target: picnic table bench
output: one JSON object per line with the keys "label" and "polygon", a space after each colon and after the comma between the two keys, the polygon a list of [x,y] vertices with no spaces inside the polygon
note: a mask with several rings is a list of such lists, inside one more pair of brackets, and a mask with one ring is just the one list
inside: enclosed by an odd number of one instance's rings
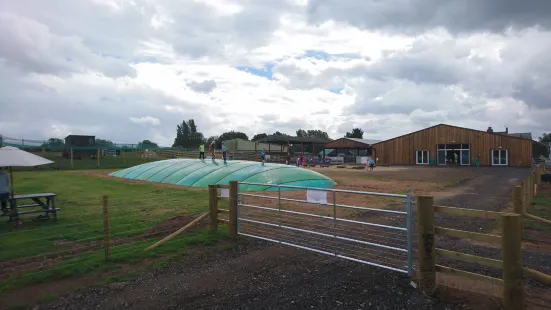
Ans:
{"label": "picnic table bench", "polygon": [[[55,207],[55,200],[56,194],[52,193],[38,193],[36,194],[32,194],[14,195],[10,200],[10,207],[9,218],[8,222],[19,222],[19,215],[25,214],[44,213],[43,215],[39,215],[36,219],[49,219],[52,213],[55,221],[57,221],[57,213],[60,209]],[[23,204],[19,204],[19,202],[24,200],[32,200],[33,203]],[[30,209],[31,208],[35,208],[40,207],[39,209]],[[29,209],[21,211],[20,209]]]}

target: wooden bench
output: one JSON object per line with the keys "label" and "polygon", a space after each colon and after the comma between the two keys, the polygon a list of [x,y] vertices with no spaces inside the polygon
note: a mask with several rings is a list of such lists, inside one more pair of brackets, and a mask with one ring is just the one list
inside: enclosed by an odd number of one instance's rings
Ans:
{"label": "wooden bench", "polygon": [[[53,215],[55,221],[57,221],[57,212],[61,209],[55,207],[55,197],[58,196],[54,193],[40,193],[36,194],[32,194],[14,195],[10,200],[10,209],[9,218],[8,222],[19,222],[19,215],[26,214],[45,213],[37,217],[37,219],[49,219],[51,214]],[[18,205],[18,201],[25,200],[31,199],[34,203]],[[34,207],[40,207],[40,209],[35,210],[31,210],[19,211],[19,209],[28,209]]]}

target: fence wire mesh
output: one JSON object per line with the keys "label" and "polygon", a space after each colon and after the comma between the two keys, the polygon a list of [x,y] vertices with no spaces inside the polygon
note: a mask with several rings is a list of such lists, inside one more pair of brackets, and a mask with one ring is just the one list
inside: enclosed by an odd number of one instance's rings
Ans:
{"label": "fence wire mesh", "polygon": [[[92,271],[108,268],[109,264],[130,262],[155,257],[161,253],[181,252],[186,245],[198,243],[207,244],[214,242],[224,234],[223,230],[216,234],[208,234],[207,221],[200,222],[197,228],[180,237],[167,242],[157,249],[145,252],[146,248],[194,220],[197,214],[207,210],[206,204],[193,207],[184,205],[186,200],[179,197],[149,197],[144,196],[111,197],[105,210],[102,197],[70,197],[56,200],[56,206],[59,210],[57,223],[50,219],[37,219],[35,214],[20,215],[20,223],[9,223],[0,225],[0,288],[7,289],[25,284],[63,277],[69,277]],[[110,227],[107,234],[105,227]],[[4,221],[8,217],[0,217]]]}

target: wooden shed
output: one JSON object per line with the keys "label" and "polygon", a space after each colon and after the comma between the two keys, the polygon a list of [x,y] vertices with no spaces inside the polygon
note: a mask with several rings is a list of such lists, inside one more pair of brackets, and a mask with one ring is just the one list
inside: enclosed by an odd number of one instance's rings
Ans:
{"label": "wooden shed", "polygon": [[507,134],[494,133],[490,126],[487,131],[476,130],[443,124],[439,124],[425,129],[380,142],[372,145],[374,155],[380,164],[399,165],[433,165],[494,166],[528,167],[532,166],[532,140]]}

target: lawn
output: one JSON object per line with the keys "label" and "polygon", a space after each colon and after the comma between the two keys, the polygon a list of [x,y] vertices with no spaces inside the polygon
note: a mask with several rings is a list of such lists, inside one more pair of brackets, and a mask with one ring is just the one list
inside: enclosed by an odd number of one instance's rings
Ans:
{"label": "lawn", "polygon": [[[74,159],[72,167],[70,158],[61,158],[61,152],[37,152],[34,154],[53,161],[54,163],[47,165],[29,168],[16,168],[22,170],[40,171],[45,170],[68,170],[72,169],[77,170],[94,169],[98,169],[98,160],[89,158],[81,159]],[[99,169],[121,169],[153,161],[165,159],[167,158],[145,158],[138,156],[136,152],[125,152],[123,156],[107,156],[99,158]]]}
{"label": "lawn", "polygon": [[[528,207],[527,212],[530,214],[544,219],[551,220],[551,185],[541,184],[538,189],[537,195],[534,199],[534,205]],[[524,219],[524,226],[526,231],[525,238],[532,241],[537,241],[547,243],[549,242],[551,235],[551,224],[540,221],[529,219]]]}
{"label": "lawn", "polygon": [[103,249],[104,227],[102,196],[108,194],[112,247],[110,264],[126,261],[134,261],[168,252],[183,250],[186,244],[201,243],[211,243],[224,236],[223,232],[216,234],[209,234],[205,228],[200,228],[179,237],[152,251],[143,252],[146,247],[183,225],[157,227],[155,237],[148,237],[148,232],[157,225],[176,216],[193,215],[204,212],[208,209],[208,196],[206,191],[194,189],[161,187],[155,184],[123,182],[120,180],[66,171],[26,171],[14,173],[14,183],[15,194],[52,192],[57,194],[56,207],[60,208],[57,224],[52,220],[33,221],[37,214],[22,215],[22,226],[15,227],[4,222],[0,223],[0,272],[3,280],[0,284],[0,290],[10,289],[29,282],[43,281],[54,276],[64,277],[77,275],[106,266]]}

